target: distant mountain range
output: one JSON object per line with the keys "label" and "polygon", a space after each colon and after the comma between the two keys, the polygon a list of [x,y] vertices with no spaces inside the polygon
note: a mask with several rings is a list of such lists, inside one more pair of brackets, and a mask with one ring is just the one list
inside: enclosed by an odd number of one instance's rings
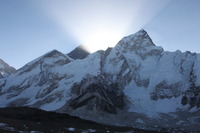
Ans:
{"label": "distant mountain range", "polygon": [[81,47],[77,48],[68,54],[64,54],[56,50],[51,51],[32,61],[16,71],[8,72],[9,76],[3,76],[0,80],[0,107],[14,107],[27,106],[49,111],[53,111],[78,116],[84,119],[90,120],[106,124],[125,126],[131,126],[135,128],[145,129],[149,130],[154,129],[158,130],[162,128],[169,129],[181,129],[183,131],[200,131],[200,107],[200,54],[192,53],[188,51],[183,53],[178,50],[174,52],[164,51],[162,47],[156,46],[145,30],[141,30],[136,33],[123,38],[114,48],[109,48],[105,51],[101,50],[90,54]]}

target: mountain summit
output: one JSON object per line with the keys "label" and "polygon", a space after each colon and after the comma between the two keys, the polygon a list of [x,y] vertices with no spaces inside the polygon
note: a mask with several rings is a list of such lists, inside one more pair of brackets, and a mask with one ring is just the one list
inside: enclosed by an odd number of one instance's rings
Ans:
{"label": "mountain summit", "polygon": [[67,55],[72,58],[75,59],[83,59],[89,55],[90,54],[86,49],[84,45],[81,45],[79,46],[73,50],[69,53]]}
{"label": "mountain summit", "polygon": [[5,62],[1,59],[0,60],[0,78],[6,77],[11,74],[15,72],[16,70],[16,69],[10,66]]}
{"label": "mountain summit", "polygon": [[145,30],[141,30],[135,34],[122,38],[114,48],[109,48],[105,51],[98,51],[87,56],[80,60],[71,59],[69,56],[63,54],[58,51],[52,51],[27,64],[15,73],[6,78],[0,79],[0,96],[1,100],[0,107],[15,106],[27,106],[39,108],[45,110],[66,113],[99,122],[109,124],[128,125],[137,128],[155,129],[158,130],[162,128],[170,128],[179,129],[180,127],[185,131],[200,131],[200,121],[199,117],[200,109],[200,73],[199,69],[200,63],[200,54],[188,52],[183,53],[179,51],[171,52],[164,51],[163,48],[155,45]]}

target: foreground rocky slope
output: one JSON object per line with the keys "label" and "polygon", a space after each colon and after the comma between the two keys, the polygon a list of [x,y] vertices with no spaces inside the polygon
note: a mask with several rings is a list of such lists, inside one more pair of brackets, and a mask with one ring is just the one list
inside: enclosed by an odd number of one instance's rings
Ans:
{"label": "foreground rocky slope", "polygon": [[0,80],[0,89],[1,107],[10,106],[28,106],[48,110],[67,113],[79,116],[83,118],[109,124],[120,125],[126,125],[133,126],[137,128],[155,129],[164,128],[181,128],[185,130],[197,131],[200,130],[199,126],[200,118],[199,119],[200,92],[199,88],[200,84],[200,54],[192,53],[187,51],[183,53],[180,51],[170,52],[164,51],[162,47],[159,47],[154,44],[146,31],[141,30],[135,34],[125,37],[113,48],[109,48],[105,51],[98,51],[81,60],[75,60],[55,50],[48,53],[29,63],[7,78]]}
{"label": "foreground rocky slope", "polygon": [[[47,133],[49,132],[56,133],[60,132],[65,133],[73,132],[78,133],[83,132],[87,133],[104,132],[119,132],[124,133],[128,132],[141,133],[154,133],[157,131],[152,131],[140,130],[129,127],[122,127],[112,126],[100,124],[90,121],[81,119],[77,117],[70,116],[66,114],[59,114],[59,113],[43,111],[38,109],[23,107],[18,107],[16,108],[0,108],[0,133],[11,133],[15,132],[26,133],[30,133],[34,132],[41,133]],[[163,129],[159,132],[163,132],[167,130]]]}

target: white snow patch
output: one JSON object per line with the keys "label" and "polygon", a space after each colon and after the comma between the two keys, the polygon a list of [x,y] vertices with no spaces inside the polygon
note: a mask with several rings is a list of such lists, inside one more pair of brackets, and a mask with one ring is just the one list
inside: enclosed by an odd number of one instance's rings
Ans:
{"label": "white snow patch", "polygon": [[0,123],[0,128],[4,130],[11,131],[16,131],[16,129],[12,127],[10,127],[6,124],[4,123]]}
{"label": "white snow patch", "polygon": [[144,120],[143,120],[139,118],[137,118],[135,122],[143,124],[145,124]]}
{"label": "white snow patch", "polygon": [[6,126],[8,125],[4,123],[0,123],[0,127]]}
{"label": "white snow patch", "polygon": [[38,131],[30,131],[30,133],[42,133],[44,132]]}
{"label": "white snow patch", "polygon": [[69,131],[75,131],[75,128],[71,127],[66,129]]}
{"label": "white snow patch", "polygon": [[88,129],[89,132],[92,133],[96,132],[96,130],[92,129]]}

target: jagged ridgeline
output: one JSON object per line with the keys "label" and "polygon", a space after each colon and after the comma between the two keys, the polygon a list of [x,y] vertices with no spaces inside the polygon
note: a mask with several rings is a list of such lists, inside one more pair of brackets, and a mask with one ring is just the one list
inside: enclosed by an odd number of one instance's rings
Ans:
{"label": "jagged ridgeline", "polygon": [[121,39],[114,48],[109,48],[105,51],[101,50],[91,54],[84,53],[79,47],[77,51],[81,51],[81,55],[79,52],[72,52],[66,55],[56,50],[54,50],[30,62],[6,78],[0,79],[0,89],[1,107],[14,106],[28,106],[50,111],[54,111],[79,116],[83,118],[103,123],[110,124],[128,125],[138,128],[153,128],[157,129],[162,128],[181,128],[181,130],[194,131],[200,130],[200,113],[199,109],[200,103],[199,91],[200,81],[200,54],[192,53],[187,51],[183,53],[178,50],[174,52],[163,51],[163,48],[155,45],[145,30],[141,30],[134,34]]}

